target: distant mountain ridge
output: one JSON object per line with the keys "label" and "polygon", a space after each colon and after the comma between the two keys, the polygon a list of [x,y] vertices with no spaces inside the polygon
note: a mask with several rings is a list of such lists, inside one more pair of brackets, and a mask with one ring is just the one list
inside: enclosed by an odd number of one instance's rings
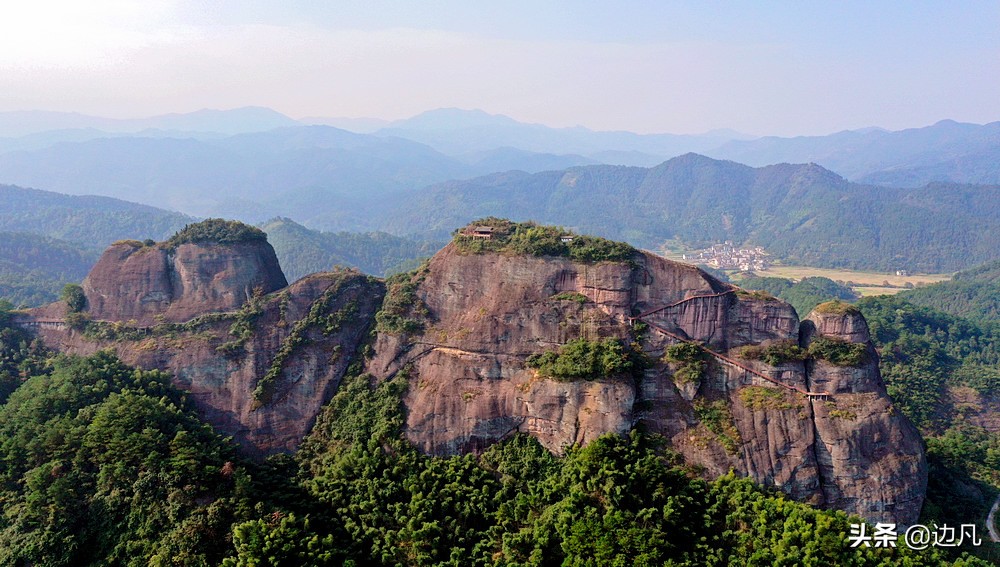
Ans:
{"label": "distant mountain ridge", "polygon": [[387,218],[398,234],[414,234],[426,238],[443,236],[448,227],[491,215],[557,224],[654,249],[667,240],[678,239],[697,245],[729,241],[759,244],[793,264],[923,272],[952,271],[1000,257],[1000,187],[939,184],[913,190],[857,185],[819,166],[783,164],[757,168],[689,153],[651,168],[597,165],[531,174],[509,172],[463,181],[449,181],[414,193]]}
{"label": "distant mountain ridge", "polygon": [[296,126],[222,137],[117,136],[92,138],[82,133],[84,139],[0,153],[0,180],[17,185],[38,187],[70,194],[99,194],[177,210],[199,217],[220,216],[256,223],[278,216],[291,217],[319,229],[363,231],[375,230],[386,206],[402,192],[449,179],[469,178],[499,170],[517,169],[533,172],[594,162],[580,156],[533,153],[509,148],[457,157],[445,155],[426,145],[398,137],[359,134],[326,126]]}
{"label": "distant mountain ridge", "polygon": [[703,151],[717,146],[739,135],[731,132],[716,132],[703,135],[641,134],[624,131],[595,131],[579,126],[571,128],[555,128],[539,124],[522,123],[504,115],[493,115],[480,110],[467,110],[452,108],[445,108],[428,111],[407,119],[394,122],[379,130],[377,134],[403,137],[424,143],[446,154],[489,151],[502,147],[512,147],[537,153],[578,154],[593,159],[591,155],[603,152],[617,152],[618,158],[627,158],[631,152],[656,156],[661,160],[687,152]]}
{"label": "distant mountain ridge", "polygon": [[794,163],[813,162],[853,180],[895,186],[916,187],[932,181],[995,184],[1000,183],[1000,169],[995,165],[1000,154],[1000,121],[981,125],[944,120],[930,126],[893,131],[874,129],[841,132],[830,135],[786,138],[768,137],[747,141],[732,141],[703,153],[715,158],[731,160],[753,166],[761,166],[779,163]]}

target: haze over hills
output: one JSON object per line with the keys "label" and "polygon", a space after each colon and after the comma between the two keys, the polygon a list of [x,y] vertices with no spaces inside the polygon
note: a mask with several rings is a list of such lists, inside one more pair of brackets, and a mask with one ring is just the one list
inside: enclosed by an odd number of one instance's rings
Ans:
{"label": "haze over hills", "polygon": [[1000,121],[983,125],[960,123],[950,120],[943,120],[931,126],[894,131],[871,129],[841,132],[825,136],[784,138],[766,137],[754,140],[735,140],[705,152],[709,156],[721,159],[727,159],[754,166],[761,166],[779,163],[800,163],[813,162],[855,181],[901,186],[919,186],[931,181],[951,181],[967,183],[1000,183],[1000,173],[994,165],[1000,155]]}
{"label": "haze over hills", "polygon": [[283,127],[299,125],[298,121],[268,108],[260,107],[245,107],[227,110],[204,109],[188,113],[175,113],[135,119],[117,119],[92,116],[78,113],[35,110],[0,112],[0,137],[18,137],[56,130],[79,129],[92,129],[110,133],[136,133],[146,130],[155,130],[228,134],[259,131]]}
{"label": "haze over hills", "polygon": [[447,156],[425,145],[401,138],[360,134],[325,126],[297,126],[219,138],[123,136],[68,141],[0,154],[0,178],[17,185],[39,187],[71,194],[99,194],[177,210],[191,215],[232,217],[255,223],[277,216],[290,216],[317,228],[345,230],[371,230],[387,200],[403,189],[413,189],[444,180],[482,175],[501,168],[537,171],[592,162],[579,156],[560,156],[504,149],[459,158]]}
{"label": "haze over hills", "polygon": [[0,184],[0,231],[33,233],[68,241],[98,250],[117,240],[139,238],[163,239],[195,219],[185,215],[149,206],[106,197],[92,196],[72,196],[51,192]]}
{"label": "haze over hills", "polygon": [[[591,159],[602,152],[616,152],[619,159],[627,158],[632,151],[644,156],[656,156],[659,161],[682,153],[704,151],[732,139],[747,138],[732,132],[716,132],[703,135],[643,134],[621,131],[595,131],[582,127],[554,128],[538,124],[526,124],[503,115],[493,115],[482,111],[447,108],[428,111],[408,119],[394,122],[376,132],[381,135],[394,135],[422,142],[448,154],[457,154],[472,151],[485,151],[502,147],[513,147],[533,152],[562,154],[569,153],[580,154]],[[635,165],[623,161],[622,165]]]}
{"label": "haze over hills", "polygon": [[[723,130],[700,136],[642,135],[626,132],[597,132],[582,128],[550,128],[480,111],[441,109],[392,123],[375,134],[361,134],[327,126],[307,126],[267,109],[245,108],[117,122],[65,113],[1,113],[9,131],[53,126],[85,128],[47,131],[0,141],[0,181],[72,194],[98,194],[178,210],[193,216],[234,218],[258,224],[280,216],[317,230],[369,232],[379,230],[424,241],[445,238],[452,227],[488,213],[560,223],[653,248],[672,238],[694,244],[731,240],[761,244],[788,261],[817,266],[939,271],[962,269],[997,257],[989,231],[995,225],[996,187],[941,183],[908,190],[866,187],[844,180],[860,177],[898,187],[940,177],[990,181],[997,171],[993,153],[1000,145],[1000,122],[981,126],[944,121],[929,127],[892,132],[872,128],[820,137],[732,140],[738,133]],[[693,145],[754,163],[809,161],[830,166],[769,165],[760,169],[688,155],[660,163],[660,156]],[[649,168],[600,165],[606,161],[643,164]],[[222,133],[277,125],[291,125],[230,135]],[[181,130],[126,131],[147,126]],[[72,239],[65,234],[40,232],[49,236]],[[119,128],[111,134],[94,127]]]}

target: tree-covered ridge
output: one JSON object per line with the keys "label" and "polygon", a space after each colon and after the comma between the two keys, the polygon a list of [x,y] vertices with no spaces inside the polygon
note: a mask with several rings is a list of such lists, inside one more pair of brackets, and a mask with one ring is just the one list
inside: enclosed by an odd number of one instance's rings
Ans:
{"label": "tree-covered ridge", "polygon": [[143,238],[164,239],[192,221],[191,217],[174,212],[111,198],[91,196],[74,196],[7,185],[0,185],[0,231],[6,231],[38,234],[70,242],[87,247],[101,249],[115,241],[127,238]]}
{"label": "tree-covered ridge", "polygon": [[98,252],[77,244],[36,234],[24,233],[0,232],[0,297],[18,306],[31,307],[54,301],[63,285],[70,282],[78,282],[83,279],[98,257]]}
{"label": "tree-covered ridge", "polygon": [[184,243],[200,243],[237,244],[251,242],[267,242],[267,234],[260,229],[238,221],[215,218],[211,218],[200,222],[187,225],[168,239],[165,244],[172,249]]}
{"label": "tree-covered ridge", "polygon": [[915,304],[940,310],[955,315],[982,322],[1000,322],[1000,262],[991,262],[974,268],[956,273],[951,280],[916,289],[901,292],[901,296]]}
{"label": "tree-covered ridge", "polygon": [[49,371],[28,378],[0,408],[0,498],[5,503],[0,520],[0,563],[8,565],[194,565],[217,564],[226,553],[231,525],[249,512],[249,476],[236,462],[234,448],[198,419],[184,395],[170,385],[168,376],[162,372],[132,370],[107,353],[85,358],[57,357]]}
{"label": "tree-covered ridge", "polygon": [[495,217],[487,217],[475,221],[453,233],[453,240],[458,250],[464,253],[480,254],[489,252],[516,255],[547,256],[561,256],[584,262],[612,261],[627,262],[633,259],[638,250],[627,244],[593,236],[579,235],[561,227],[539,225],[533,222],[516,222]]}

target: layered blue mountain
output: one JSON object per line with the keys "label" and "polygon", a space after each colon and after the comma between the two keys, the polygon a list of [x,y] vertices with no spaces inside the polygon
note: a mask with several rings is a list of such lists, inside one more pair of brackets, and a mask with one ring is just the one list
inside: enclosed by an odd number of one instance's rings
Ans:
{"label": "layered blue mountain", "polygon": [[800,163],[813,162],[855,181],[905,187],[916,187],[935,181],[988,184],[1000,184],[1000,169],[996,165],[1000,156],[1000,122],[979,125],[943,120],[931,126],[894,131],[871,129],[841,132],[825,136],[805,136],[789,138],[769,137],[746,141],[732,141],[704,153],[715,158],[728,159],[754,166],[761,166],[778,163]]}

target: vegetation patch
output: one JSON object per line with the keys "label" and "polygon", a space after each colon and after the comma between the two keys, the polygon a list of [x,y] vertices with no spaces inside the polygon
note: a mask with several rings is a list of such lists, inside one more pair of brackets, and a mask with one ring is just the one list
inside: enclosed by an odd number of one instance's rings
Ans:
{"label": "vegetation patch", "polygon": [[234,320],[229,330],[229,334],[235,338],[217,347],[217,351],[229,355],[233,355],[242,351],[248,341],[252,338],[254,331],[254,323],[259,316],[263,314],[264,306],[266,302],[262,288],[257,287],[246,303],[242,305],[240,309],[231,315]]}
{"label": "vegetation patch", "polygon": [[831,409],[828,414],[831,419],[835,419],[854,420],[857,418],[857,414],[854,412],[849,410]]}
{"label": "vegetation patch", "polygon": [[854,343],[833,337],[817,337],[809,344],[808,354],[814,358],[825,361],[836,366],[856,366],[865,362],[867,355],[867,343]]}
{"label": "vegetation patch", "polygon": [[87,299],[81,285],[69,283],[64,286],[60,295],[60,300],[66,304],[66,309],[67,313],[79,313],[87,310]]}
{"label": "vegetation patch", "polygon": [[266,242],[267,238],[265,233],[258,228],[236,221],[214,218],[187,225],[164,243],[166,248],[173,249],[182,244],[189,243],[202,243],[235,244],[253,242]]}
{"label": "vegetation patch", "polygon": [[692,343],[686,342],[672,345],[666,348],[662,360],[675,366],[672,376],[677,384],[687,384],[699,382],[708,365],[708,354],[700,347]]}
{"label": "vegetation patch", "polygon": [[377,331],[395,335],[413,333],[418,333],[424,329],[424,319],[429,313],[426,306],[417,294],[420,283],[425,279],[429,269],[427,264],[423,264],[420,268],[414,271],[389,277],[386,281],[386,294],[381,307],[375,317]]}
{"label": "vegetation patch", "polygon": [[551,300],[560,301],[570,301],[582,304],[584,304],[590,301],[586,295],[578,292],[561,292],[550,297]]}
{"label": "vegetation patch", "polygon": [[840,300],[832,300],[817,305],[813,310],[818,313],[825,314],[850,315],[860,315],[861,313],[859,309],[854,305]]}
{"label": "vegetation patch", "polygon": [[780,410],[795,409],[799,406],[791,401],[785,391],[774,388],[750,385],[739,389],[738,396],[745,407],[754,410]]}
{"label": "vegetation patch", "polygon": [[767,291],[759,290],[752,290],[738,289],[734,292],[738,297],[771,302],[777,302],[779,299]]}
{"label": "vegetation patch", "polygon": [[594,380],[631,373],[641,372],[642,365],[641,358],[634,353],[630,345],[625,345],[619,340],[610,338],[599,341],[592,341],[582,338],[570,341],[561,347],[558,352],[552,351],[529,356],[526,361],[526,365],[537,370],[540,375],[561,381]]}
{"label": "vegetation patch", "polygon": [[[467,254],[497,253],[514,255],[551,256],[565,257],[582,262],[612,261],[617,262],[633,262],[638,250],[628,244],[591,236],[579,235],[561,227],[539,225],[532,222],[521,223],[494,217],[487,217],[473,222],[468,226],[454,232],[453,241],[458,250]],[[481,226],[481,234],[476,233]]]}
{"label": "vegetation patch", "polygon": [[86,339],[98,341],[137,341],[142,340],[148,337],[152,334],[150,329],[141,329],[133,325],[123,322],[96,321],[85,319],[82,324],[77,327]]}
{"label": "vegetation patch", "polygon": [[737,352],[738,356],[746,360],[750,360],[761,361],[769,365],[774,366],[785,363],[805,360],[808,356],[808,352],[801,348],[795,340],[783,340],[767,344],[757,345],[747,345],[739,348]]}
{"label": "vegetation patch", "polygon": [[731,412],[725,400],[708,401],[703,399],[699,399],[694,402],[693,407],[696,416],[707,429],[716,435],[727,452],[734,455],[738,453],[742,439],[737,429]]}

